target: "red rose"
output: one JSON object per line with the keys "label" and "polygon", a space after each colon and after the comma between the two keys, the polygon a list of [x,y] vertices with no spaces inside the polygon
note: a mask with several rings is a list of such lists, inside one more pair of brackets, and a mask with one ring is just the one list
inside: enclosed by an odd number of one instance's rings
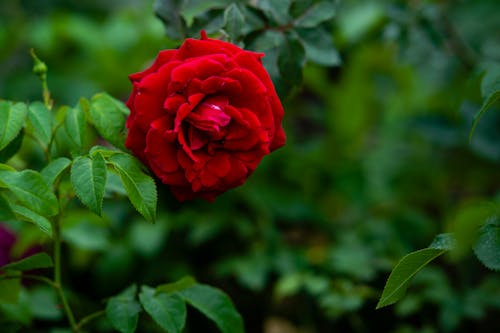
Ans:
{"label": "red rose", "polygon": [[283,108],[269,76],[261,62],[262,54],[246,51],[230,43],[208,38],[203,31],[201,40],[187,39],[178,50],[162,50],[151,67],[142,72],[129,75],[134,87],[126,105],[132,110],[126,124],[129,130],[126,145],[142,162],[150,168],[163,183],[170,185],[175,197],[182,201],[198,197],[213,201],[217,195],[242,184],[255,169],[264,156],[285,144],[285,134],[282,127]]}

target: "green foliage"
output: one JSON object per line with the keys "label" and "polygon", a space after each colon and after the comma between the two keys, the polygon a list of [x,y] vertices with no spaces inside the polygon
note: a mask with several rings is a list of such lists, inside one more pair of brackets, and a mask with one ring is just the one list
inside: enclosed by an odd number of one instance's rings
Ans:
{"label": "green foliage", "polygon": [[101,93],[93,96],[90,102],[90,116],[93,124],[102,138],[119,148],[124,149],[125,134],[124,130],[125,126],[125,121],[130,111],[128,109],[122,102],[117,100],[105,93]]}
{"label": "green foliage", "polygon": [[[155,288],[143,284],[138,295],[137,294],[137,286],[133,285],[108,300],[106,308],[106,316],[111,322],[114,328],[121,332],[135,332],[138,326],[139,312],[143,309],[164,332],[184,332],[187,316],[186,304],[191,305],[213,321],[222,332],[243,332],[243,321],[226,294],[215,288],[197,283],[193,278],[187,276],[175,282],[161,285]],[[140,302],[136,301],[137,296]]]}
{"label": "green foliage", "polygon": [[206,316],[216,323],[217,327],[224,333],[234,332],[235,333],[240,333],[244,332],[243,321],[240,314],[235,309],[229,297],[221,291],[213,287],[206,285],[197,284],[190,287],[183,289],[179,293],[183,300],[200,311]]}
{"label": "green foliage", "polygon": [[476,244],[474,248],[474,252],[480,261],[487,267],[493,270],[498,271],[500,270],[500,222],[498,216],[491,216],[487,221],[480,229],[479,237]]}
{"label": "green foliage", "polygon": [[105,160],[99,153],[95,153],[91,158],[83,156],[77,157],[73,162],[71,169],[71,181],[76,195],[89,209],[99,215],[101,215],[107,173]]}
{"label": "green foliage", "polygon": [[156,217],[157,197],[156,187],[154,180],[143,171],[142,167],[136,159],[130,155],[126,154],[116,154],[109,157],[109,163],[119,175],[123,185],[131,202],[140,214],[149,222],[154,222]]}
{"label": "green foliage", "polygon": [[483,97],[483,103],[479,111],[475,114],[472,126],[469,137],[469,140],[472,140],[473,133],[479,122],[481,118],[484,114],[493,104],[497,102],[500,97],[500,64],[494,63],[488,69],[482,80],[481,89],[481,93]]}
{"label": "green foliage", "polygon": [[68,168],[71,164],[71,160],[65,157],[59,157],[52,161],[39,172],[45,181],[49,186],[55,186],[57,181]]}
{"label": "green foliage", "polygon": [[450,243],[439,238],[428,248],[413,252],[403,257],[397,265],[393,269],[387,281],[379,301],[377,305],[377,309],[393,304],[403,297],[410,281],[414,275],[432,261],[452,248],[446,243]]}
{"label": "green foliage", "polygon": [[308,61],[328,66],[339,65],[340,61],[332,36],[327,28],[331,28],[333,19],[336,13],[337,4],[335,0],[313,1],[270,1],[266,0],[252,1],[229,1],[225,0],[205,1],[178,0],[180,1],[155,0],[155,9],[158,16],[163,20],[167,35],[171,38],[179,40],[188,37],[197,37],[200,30],[205,30],[210,34],[221,32],[229,37],[230,41],[259,52],[265,52],[264,65],[270,73],[279,94],[284,97],[289,95],[291,91],[302,83],[302,70],[305,59],[304,52]]}
{"label": "green foliage", "polygon": [[0,186],[6,187],[21,203],[35,212],[47,216],[55,216],[58,212],[58,202],[56,197],[43,178],[38,172],[31,170],[14,171],[12,170],[0,170]]}
{"label": "green foliage", "polygon": [[10,142],[14,140],[23,127],[24,126],[24,122],[28,112],[27,106],[23,103],[14,103],[7,101],[0,101],[0,150],[3,150]]}
{"label": "green foliage", "polygon": [[158,325],[168,332],[177,333],[182,332],[186,319],[186,305],[179,295],[173,294],[156,293],[155,289],[147,286],[142,286],[139,296],[141,303],[145,310],[153,319]]}
{"label": "green foliage", "polygon": [[51,257],[46,253],[38,253],[18,261],[10,263],[1,267],[3,271],[4,270],[10,270],[25,271],[37,269],[42,268],[48,268],[54,266]]}
{"label": "green foliage", "polygon": [[133,285],[116,296],[110,298],[107,303],[106,310],[106,314],[115,329],[123,333],[131,333],[135,332],[137,326],[140,309],[140,304],[136,301],[137,285]]}
{"label": "green foliage", "polygon": [[70,149],[73,155],[77,156],[84,153],[89,148],[90,140],[90,136],[89,132],[90,130],[86,115],[86,111],[88,111],[88,103],[85,99],[81,99],[77,106],[73,108],[68,108],[65,113],[64,124],[64,128],[70,145]]}

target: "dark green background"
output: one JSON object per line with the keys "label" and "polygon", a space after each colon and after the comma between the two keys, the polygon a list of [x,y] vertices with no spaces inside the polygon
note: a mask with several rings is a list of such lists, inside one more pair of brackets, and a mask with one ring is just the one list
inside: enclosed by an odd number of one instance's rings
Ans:
{"label": "dark green background", "polygon": [[[188,274],[226,291],[243,315],[249,332],[428,332],[497,332],[500,328],[500,276],[481,265],[469,249],[438,260],[417,275],[404,299],[390,307],[374,311],[388,274],[403,255],[429,245],[436,234],[448,231],[468,232],[467,226],[457,222],[469,204],[500,201],[500,115],[497,102],[483,117],[470,143],[468,137],[473,117],[483,102],[479,85],[485,69],[500,61],[498,1],[444,1],[342,1],[330,31],[343,63],[329,68],[307,63],[303,71],[304,84],[284,100],[287,145],[266,158],[246,184],[219,197],[213,204],[197,201],[178,204],[166,188],[160,187],[159,221],[151,226],[134,213],[126,199],[106,198],[102,220],[75,204],[65,222],[65,278],[73,296],[77,317],[102,307],[101,301],[135,282],[153,285],[172,281]],[[145,69],[160,49],[176,47],[179,43],[166,38],[162,24],[154,15],[151,1],[9,1],[0,3],[0,98],[21,101],[40,100],[41,91],[38,79],[31,72],[30,48],[34,48],[49,67],[48,82],[56,105],[76,104],[80,96],[89,97],[102,90],[125,101],[131,88],[127,75]],[[58,310],[34,313],[36,329],[25,332],[44,332],[60,325]],[[209,332],[213,325],[194,311],[190,311],[186,332]],[[28,245],[39,240],[31,226],[13,225]],[[16,163],[27,161],[36,168],[41,158],[26,145]],[[51,293],[34,284],[32,294],[41,293],[39,307],[50,308]],[[154,332],[159,329],[143,313],[139,332]],[[103,318],[90,331],[109,332],[109,324]]]}

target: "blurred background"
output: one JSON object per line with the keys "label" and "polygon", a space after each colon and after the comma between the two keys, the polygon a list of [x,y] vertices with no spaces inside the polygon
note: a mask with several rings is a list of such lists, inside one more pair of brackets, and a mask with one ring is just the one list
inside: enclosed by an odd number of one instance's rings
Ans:
{"label": "blurred background", "polygon": [[[481,265],[470,251],[440,259],[416,275],[405,297],[393,306],[374,310],[390,271],[405,254],[428,246],[437,234],[451,230],[470,204],[500,202],[500,117],[498,102],[483,116],[470,143],[468,139],[473,117],[483,103],[480,86],[482,76],[492,62],[500,62],[500,6],[496,0],[466,1],[341,1],[330,32],[340,58],[339,65],[327,67],[306,63],[303,74],[304,84],[284,99],[287,145],[267,157],[245,185],[220,196],[213,204],[197,201],[178,204],[166,188],[160,188],[158,223],[146,224],[123,199],[106,198],[103,219],[76,207],[67,217],[64,227],[65,278],[74,295],[75,311],[78,318],[102,307],[102,301],[134,282],[153,285],[173,281],[187,274],[226,291],[244,317],[248,332],[281,333],[348,332],[500,332],[500,276]],[[154,16],[153,1],[129,0],[1,0],[0,5],[0,99],[31,101],[42,99],[38,78],[31,72],[30,47],[49,66],[48,83],[56,105],[73,104],[102,90],[124,101],[132,89],[127,76],[145,68],[161,49],[178,47],[178,43],[166,38],[161,21]],[[28,295],[32,303],[53,304],[42,311],[29,309],[18,312],[28,322],[34,321],[43,332],[61,321],[61,314],[50,291],[35,284]],[[189,311],[186,332],[217,332],[214,325],[195,311]],[[33,227],[14,225],[19,241],[15,252],[41,241]],[[160,332],[158,327],[142,313],[138,332]],[[110,325],[104,319],[96,322],[91,332],[111,332]]]}

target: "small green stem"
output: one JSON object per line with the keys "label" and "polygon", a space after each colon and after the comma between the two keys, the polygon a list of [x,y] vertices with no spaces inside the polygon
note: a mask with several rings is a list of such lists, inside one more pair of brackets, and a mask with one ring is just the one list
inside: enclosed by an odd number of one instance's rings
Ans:
{"label": "small green stem", "polygon": [[41,80],[42,88],[42,94],[44,103],[46,107],[50,110],[52,109],[53,103],[50,96],[50,92],[48,88],[47,81],[47,67],[45,63],[39,59],[35,53],[34,49],[31,49],[30,52],[34,62],[33,71],[39,78]]}
{"label": "small green stem", "polygon": [[71,327],[72,331],[76,333],[79,332],[73,313],[70,307],[62,286],[61,271],[61,233],[60,222],[59,218],[54,220],[53,227],[54,249],[54,286],[57,291],[65,313]]}
{"label": "small green stem", "polygon": [[96,312],[95,312],[88,315],[80,320],[78,324],[76,325],[76,329],[79,330],[85,325],[89,322],[95,319],[104,315],[105,315],[106,311],[105,310],[101,310]]}

